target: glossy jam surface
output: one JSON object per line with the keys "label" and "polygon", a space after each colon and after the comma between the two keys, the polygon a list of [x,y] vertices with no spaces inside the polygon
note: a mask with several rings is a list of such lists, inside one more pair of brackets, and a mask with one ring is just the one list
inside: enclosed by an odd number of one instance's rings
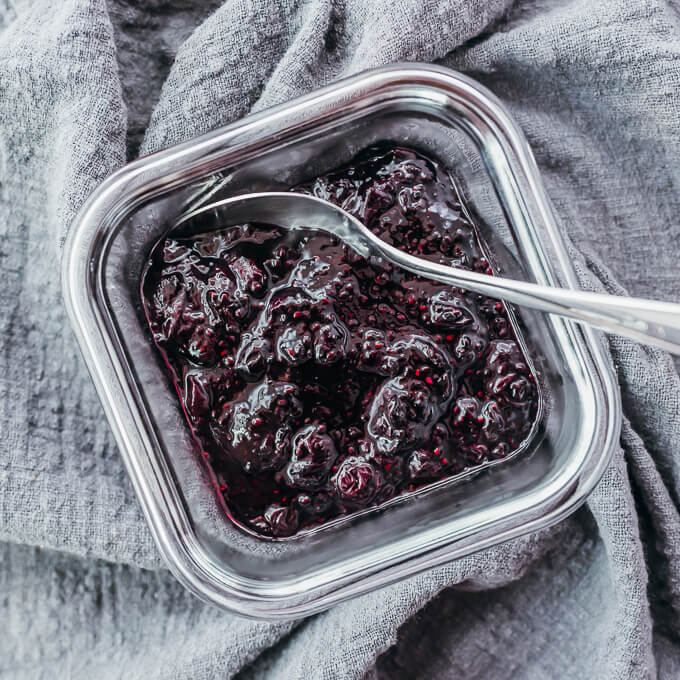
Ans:
{"label": "glossy jam surface", "polygon": [[[490,461],[507,457],[530,434],[538,406],[538,388],[503,305],[495,300],[413,276],[398,267],[360,257],[346,245],[318,232],[290,232],[273,225],[245,224],[182,240],[164,239],[153,250],[142,281],[143,303],[153,338],[168,367],[194,435],[211,466],[232,517],[258,534],[286,537]],[[411,150],[383,146],[366,150],[349,165],[296,189],[330,200],[354,214],[383,239],[411,253],[443,263],[492,273],[476,232],[447,173],[438,164]]]}

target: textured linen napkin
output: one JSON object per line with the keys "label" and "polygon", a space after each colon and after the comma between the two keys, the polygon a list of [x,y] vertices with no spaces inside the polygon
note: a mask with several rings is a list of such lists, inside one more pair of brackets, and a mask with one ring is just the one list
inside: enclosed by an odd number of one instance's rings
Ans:
{"label": "textured linen napkin", "polygon": [[216,610],[191,597],[164,568],[149,534],[64,313],[59,284],[60,245],[77,208],[102,179],[131,157],[171,145],[349,74],[396,60],[437,61],[472,75],[501,97],[521,124],[534,150],[584,288],[680,300],[680,21],[678,3],[670,0],[284,0],[209,1],[0,0],[0,677],[5,678],[397,678],[680,678],[680,379],[669,356],[618,338],[610,338],[611,358],[618,375],[625,413],[620,449],[586,507],[556,527],[474,555],[292,624],[256,623]]}

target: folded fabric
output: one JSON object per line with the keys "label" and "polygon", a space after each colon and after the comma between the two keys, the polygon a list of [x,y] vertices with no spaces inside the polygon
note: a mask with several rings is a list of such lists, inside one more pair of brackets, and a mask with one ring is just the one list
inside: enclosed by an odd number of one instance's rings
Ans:
{"label": "folded fabric", "polygon": [[662,0],[482,0],[284,0],[214,0],[198,8],[183,0],[155,0],[142,9],[129,0],[0,1],[0,545],[0,675],[4,678],[326,678],[680,678],[680,380],[672,360],[665,354],[616,337],[606,340],[619,378],[625,416],[620,450],[585,508],[555,527],[438,568],[303,621],[274,624],[248,621],[205,605],[187,593],[165,569],[151,539],[66,318],[60,297],[59,249],[76,211],[95,186],[129,157],[172,145],[360,70],[400,60],[437,61],[474,76],[505,101],[534,148],[583,288],[680,300],[680,94],[680,20],[676,3]]}

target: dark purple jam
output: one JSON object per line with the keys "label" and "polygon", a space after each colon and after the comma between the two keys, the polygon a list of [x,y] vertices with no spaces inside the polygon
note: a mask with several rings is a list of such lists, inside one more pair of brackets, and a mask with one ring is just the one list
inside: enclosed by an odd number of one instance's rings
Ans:
{"label": "dark purple jam", "polygon": [[[213,471],[232,517],[262,535],[283,537],[384,502],[400,494],[511,454],[529,436],[538,410],[538,388],[503,305],[496,300],[413,276],[400,268],[360,257],[347,246],[321,233],[286,230],[273,225],[245,224],[186,239],[165,238],[153,249],[142,283],[143,302],[153,339],[168,366],[192,430]],[[477,234],[446,171],[436,163],[407,148],[382,145],[365,150],[351,164],[296,189],[335,202],[359,218],[380,237],[406,251],[441,263],[492,273]]]}

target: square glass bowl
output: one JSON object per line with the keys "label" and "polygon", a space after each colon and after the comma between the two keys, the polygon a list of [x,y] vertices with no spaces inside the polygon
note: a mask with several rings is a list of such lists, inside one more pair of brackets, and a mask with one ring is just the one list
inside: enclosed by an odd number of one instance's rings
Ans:
{"label": "square glass bowl", "polygon": [[542,388],[543,406],[537,431],[521,455],[478,471],[432,485],[373,510],[279,542],[242,532],[224,513],[209,473],[191,436],[172,383],[150,337],[141,304],[140,277],[151,247],[186,213],[223,197],[259,190],[282,190],[338,167],[375,141],[390,140],[419,150],[444,164],[460,187],[499,274],[551,286],[576,287],[577,283],[526,139],[497,99],[472,79],[442,68],[410,63],[366,72],[128,165],[109,177],[86,202],[69,233],[63,259],[63,294],[73,327],[157,546],[179,581],[204,600],[247,616],[270,619],[303,616],[436,565],[557,522],[575,510],[598,482],[618,439],[621,417],[618,389],[599,334],[562,319],[520,308],[514,309]]}

